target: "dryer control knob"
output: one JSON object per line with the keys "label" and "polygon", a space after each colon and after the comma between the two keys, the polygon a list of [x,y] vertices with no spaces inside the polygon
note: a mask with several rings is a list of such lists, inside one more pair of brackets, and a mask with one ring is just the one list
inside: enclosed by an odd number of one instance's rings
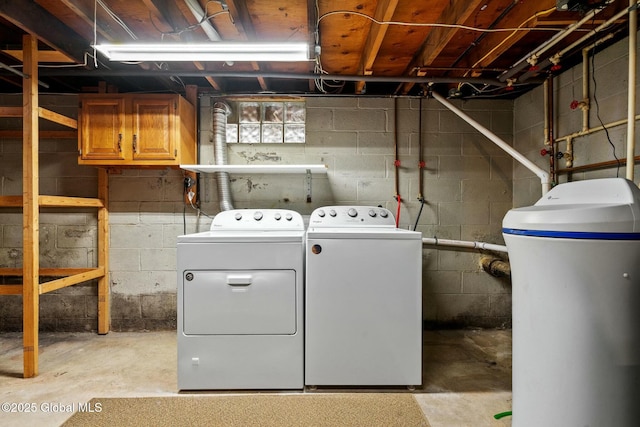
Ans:
{"label": "dryer control knob", "polygon": [[275,213],[274,216],[275,220],[279,221],[281,218],[281,214],[279,213]]}
{"label": "dryer control knob", "polygon": [[288,213],[285,215],[285,219],[288,221],[291,221],[293,218],[292,214]]}
{"label": "dryer control knob", "polygon": [[382,210],[381,212],[380,210],[380,216],[384,218],[387,218],[388,216],[388,212],[386,210]]}
{"label": "dryer control knob", "polygon": [[256,221],[260,221],[263,217],[263,216],[262,212],[258,211],[256,211],[253,216]]}
{"label": "dryer control knob", "polygon": [[324,210],[319,210],[317,213],[319,217],[323,218],[325,217],[325,213]]}
{"label": "dryer control knob", "polygon": [[357,217],[358,213],[356,209],[352,208],[350,208],[347,212],[347,214],[351,217]]}
{"label": "dryer control knob", "polygon": [[376,217],[377,214],[376,213],[372,208],[368,213],[370,217]]}
{"label": "dryer control knob", "polygon": [[235,219],[239,221],[240,220],[242,219],[242,214],[240,213],[236,213],[234,217]]}
{"label": "dryer control knob", "polygon": [[332,208],[329,212],[329,214],[331,217],[335,217],[337,216],[337,212],[333,209]]}

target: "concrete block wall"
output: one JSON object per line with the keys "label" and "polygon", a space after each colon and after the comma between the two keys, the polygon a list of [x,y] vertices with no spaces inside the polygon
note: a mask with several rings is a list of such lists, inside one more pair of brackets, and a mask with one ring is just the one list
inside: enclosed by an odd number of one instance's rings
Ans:
{"label": "concrete block wall", "polygon": [[[306,99],[307,144],[229,144],[229,164],[290,164],[319,163],[328,165],[328,175],[314,175],[312,181],[312,202],[306,203],[305,176],[231,175],[234,208],[274,207],[294,209],[307,216],[317,207],[329,205],[381,205],[396,213],[395,187],[395,100],[390,98],[344,97],[311,97]],[[398,188],[401,198],[400,227],[413,229],[414,225],[424,236],[501,243],[501,219],[512,204],[512,161],[499,148],[434,100],[423,100],[422,105],[422,151],[426,166],[423,172],[425,204],[419,219],[419,159],[420,99],[397,99],[399,170]],[[510,289],[508,281],[490,276],[479,267],[479,252],[425,247],[423,275],[424,285],[424,318],[426,323],[435,327],[454,326],[502,326],[510,324]],[[513,101],[472,101],[457,105],[507,141],[512,142]],[[217,98],[201,98],[201,163],[213,165],[211,107]],[[204,177],[202,184],[203,208],[215,213],[218,208],[215,177]],[[194,224],[194,231],[205,228],[208,224]]]}
{"label": "concrete block wall", "polygon": [[[312,200],[308,204],[304,175],[232,175],[232,190],[235,207],[275,207],[293,209],[307,216],[317,207],[334,204],[382,205],[396,212],[394,169],[395,101],[389,98],[343,97],[307,97],[307,144],[229,144],[229,160],[231,164],[274,163],[327,163],[329,174],[312,176]],[[183,179],[181,171],[132,169],[110,174],[110,274],[113,330],[173,329],[176,323],[176,236],[208,229],[211,216],[219,212],[215,177],[201,176],[201,213],[182,203]],[[422,101],[422,151],[427,165],[423,172],[425,205],[416,226],[425,236],[501,243],[500,226],[502,217],[512,204],[512,163],[508,156],[433,99]],[[432,327],[508,326],[510,321],[510,289],[508,281],[492,277],[480,269],[478,251],[424,247],[424,320]],[[52,211],[42,215],[42,261],[48,266],[95,266],[96,213]],[[414,228],[420,209],[418,179],[420,100],[405,98],[398,100],[399,192],[402,198],[400,227]],[[97,181],[95,168],[76,165],[77,147],[75,140],[41,141],[41,193],[95,197]],[[43,330],[96,330],[96,283],[89,283],[42,295],[40,311]],[[458,106],[510,142],[513,119],[513,101],[458,102]],[[2,214],[0,264],[4,267],[21,266],[20,212],[4,210]],[[21,193],[21,140],[3,140],[2,145],[2,195]],[[200,144],[202,164],[213,163],[210,110],[213,97],[201,96]],[[21,330],[21,296],[0,296],[0,330]],[[46,107],[75,116],[78,100],[67,96],[40,101]],[[3,102],[21,102],[19,98]]]}
{"label": "concrete block wall", "polygon": [[[607,126],[607,132],[599,131],[573,139],[573,166],[580,166],[607,161],[626,158],[627,127],[625,123],[609,127],[609,123],[627,119],[628,68],[628,38],[605,48],[597,48],[594,57],[591,52],[588,60],[589,68],[589,128],[599,127],[603,124]],[[541,157],[539,153],[544,146],[543,121],[543,88],[539,87],[516,99],[514,106],[514,147],[531,159],[541,167],[549,169],[548,157]],[[582,87],[584,77],[582,63],[553,78],[555,119],[554,136],[560,138],[581,131],[583,127],[582,110],[570,108],[573,100],[583,100]],[[515,163],[513,176],[514,194],[513,199],[514,207],[527,206],[536,202],[541,196],[540,182],[530,171]],[[620,176],[625,178],[626,168],[624,165],[591,170],[559,174],[558,183],[570,181]],[[560,141],[557,146],[559,151],[567,152],[567,141]],[[566,161],[562,159],[557,162],[557,168],[566,168]],[[640,98],[636,98],[636,111],[640,113]],[[636,142],[640,131],[636,121]],[[640,172],[640,168],[635,167],[635,177]],[[636,84],[636,90],[640,89],[640,85]]]}

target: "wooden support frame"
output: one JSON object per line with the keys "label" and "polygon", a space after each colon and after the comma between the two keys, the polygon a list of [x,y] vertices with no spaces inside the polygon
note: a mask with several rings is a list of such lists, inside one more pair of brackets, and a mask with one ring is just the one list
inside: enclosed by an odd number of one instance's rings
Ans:
{"label": "wooden support frame", "polygon": [[[22,269],[8,268],[0,268],[0,276],[22,276],[24,283],[13,285],[0,285],[0,295],[23,295],[23,377],[28,378],[38,375],[38,364],[39,295],[91,280],[98,280],[98,334],[106,334],[110,330],[110,307],[108,269],[108,244],[109,240],[108,211],[108,172],[104,169],[98,169],[98,198],[88,198],[39,195],[39,138],[38,119],[43,118],[76,130],[78,121],[38,106],[38,63],[37,38],[27,34],[23,38],[23,69],[25,76],[23,80],[23,107],[0,107],[0,117],[22,117],[23,121],[22,135],[23,141],[23,194],[19,196],[0,196],[0,207],[22,208],[23,222],[23,265]],[[96,208],[98,223],[98,268],[59,268],[39,269],[39,215],[41,207],[76,208]],[[45,137],[72,137],[78,134],[74,131],[60,131],[50,134],[42,132]],[[52,280],[40,284],[40,277],[56,277]],[[6,136],[15,135],[15,131],[10,131]]]}

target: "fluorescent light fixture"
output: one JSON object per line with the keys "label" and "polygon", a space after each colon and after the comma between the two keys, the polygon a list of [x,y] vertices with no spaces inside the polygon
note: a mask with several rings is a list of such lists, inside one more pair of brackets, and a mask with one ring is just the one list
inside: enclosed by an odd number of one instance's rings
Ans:
{"label": "fluorescent light fixture", "polygon": [[213,42],[204,44],[169,43],[151,44],[102,44],[93,46],[99,51],[113,61],[276,61],[293,62],[309,60],[309,46],[305,43],[255,43],[233,42]]}

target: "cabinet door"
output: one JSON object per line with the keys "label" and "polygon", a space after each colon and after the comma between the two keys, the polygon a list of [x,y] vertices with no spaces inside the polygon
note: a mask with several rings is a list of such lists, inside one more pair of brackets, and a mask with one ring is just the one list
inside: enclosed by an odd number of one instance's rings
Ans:
{"label": "cabinet door", "polygon": [[134,160],[171,160],[177,158],[176,145],[176,115],[177,107],[175,97],[155,97],[151,98],[134,98],[132,103],[133,127],[132,144]]}
{"label": "cabinet door", "polygon": [[81,158],[86,160],[97,159],[106,159],[121,160],[125,158],[123,152],[125,125],[125,102],[123,98],[90,98],[82,100],[81,113],[80,140]]}

